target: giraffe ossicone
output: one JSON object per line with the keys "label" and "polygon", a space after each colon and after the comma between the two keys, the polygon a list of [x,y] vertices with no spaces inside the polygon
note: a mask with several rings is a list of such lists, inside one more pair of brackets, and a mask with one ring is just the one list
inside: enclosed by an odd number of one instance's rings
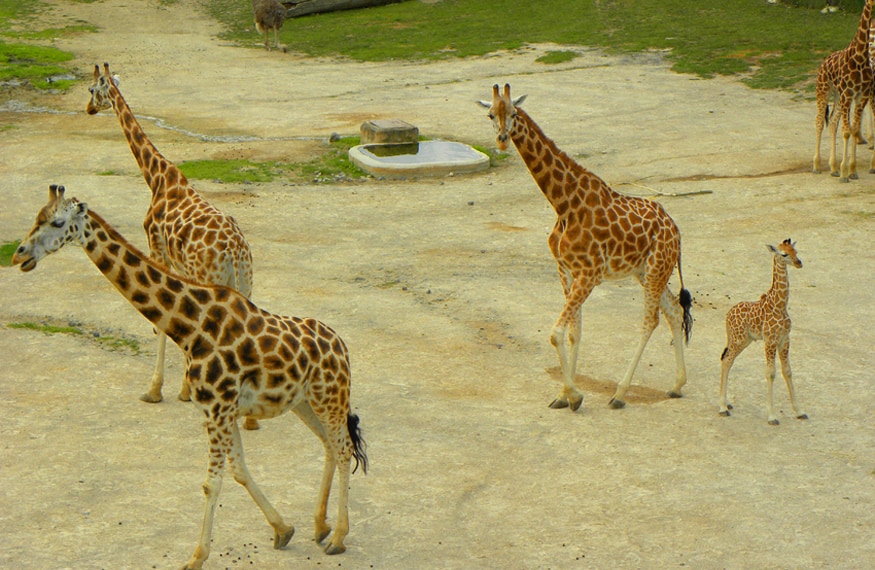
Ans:
{"label": "giraffe ossicone", "polygon": [[69,243],[78,243],[97,268],[146,319],[172,339],[185,352],[185,382],[192,394],[192,403],[204,413],[209,445],[209,464],[203,488],[207,500],[199,542],[184,569],[199,570],[209,555],[213,520],[226,464],[230,465],[235,480],[245,487],[274,530],[274,548],[283,548],[293,536],[294,527],[286,523],[257,486],[246,467],[237,418],[247,416],[266,420],[292,410],[322,443],[326,456],[314,518],[314,539],[320,544],[332,531],[327,522],[327,506],[334,475],[338,475],[337,521],[331,539],[324,549],[327,554],[341,554],[349,530],[348,495],[352,459],[367,472],[368,459],[357,416],[350,411],[350,363],[346,344],[332,328],[316,319],[279,316],[260,309],[238,291],[228,287],[202,284],[172,273],[141,252],[84,203],[64,197],[65,187],[51,185],[48,202],[39,212],[35,224],[16,250],[11,263],[31,272],[41,260]]}
{"label": "giraffe ossicone", "polygon": [[788,266],[801,269],[803,265],[797,254],[796,245],[789,237],[777,246],[767,245],[768,250],[773,253],[773,269],[772,284],[768,292],[755,302],[740,302],[733,306],[726,314],[726,328],[727,344],[721,356],[720,401],[720,415],[728,417],[733,406],[728,402],[727,393],[729,373],[736,357],[755,340],[763,340],[765,349],[768,416],[768,423],[777,426],[779,422],[773,406],[773,385],[775,377],[775,357],[777,352],[780,359],[782,372],[797,419],[808,419],[807,415],[799,406],[797,402],[789,359],[791,320],[788,313],[789,289]]}
{"label": "giraffe ossicone", "polygon": [[[692,296],[684,286],[681,268],[681,241],[678,226],[660,204],[651,200],[626,196],[615,191],[596,175],[580,165],[558,147],[520,106],[526,97],[511,98],[509,83],[502,89],[495,83],[491,102],[478,101],[486,109],[497,133],[496,143],[499,149],[506,149],[508,140],[512,141],[535,181],[556,212],[557,218],[547,243],[557,263],[566,304],[551,332],[550,341],[557,351],[564,385],[549,407],[578,410],[584,397],[574,384],[581,332],[581,307],[595,287],[604,281],[634,277],[644,288],[645,313],[641,335],[633,357],[609,404],[614,409],[625,407],[624,398],[644,349],[659,320],[659,311],[664,315],[671,329],[676,360],[675,385],[666,395],[673,398],[679,397],[686,380],[683,346],[689,339],[693,322],[691,314]],[[668,282],[676,267],[681,291],[677,299],[669,290]]]}
{"label": "giraffe ossicone", "polygon": [[[248,298],[252,292],[252,256],[250,247],[235,219],[225,214],[205,200],[191,185],[175,164],[164,157],[145,133],[120,91],[118,79],[110,73],[109,63],[104,63],[103,71],[95,64],[86,111],[90,116],[110,107],[114,110],[132,153],[151,192],[151,199],[144,223],[152,258],[177,272],[198,282],[232,287]],[[149,390],[139,398],[145,402],[154,403],[162,401],[166,336],[159,331],[156,364]],[[258,421],[248,417],[244,423],[245,429],[258,429]],[[191,397],[184,382],[178,398],[187,401]]]}

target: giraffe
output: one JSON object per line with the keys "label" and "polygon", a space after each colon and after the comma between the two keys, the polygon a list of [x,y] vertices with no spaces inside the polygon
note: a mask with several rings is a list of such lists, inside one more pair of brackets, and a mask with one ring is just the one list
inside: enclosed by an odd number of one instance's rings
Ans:
{"label": "giraffe", "polygon": [[[86,109],[89,116],[111,107],[115,111],[122,129],[152,195],[144,224],[152,257],[177,272],[198,282],[230,286],[250,298],[252,290],[252,257],[250,247],[235,219],[224,214],[205,200],[190,184],[175,164],[165,158],[151,142],[126,102],[110,72],[108,63],[104,63],[103,75],[98,65],[94,66],[93,83],[89,90],[91,96]],[[139,398],[144,402],[155,403],[162,401],[166,336],[159,331],[156,364],[149,390]],[[191,396],[184,381],[179,396],[179,400],[188,401]],[[259,429],[256,419],[247,418],[244,423],[244,429]]]}
{"label": "giraffe", "polygon": [[[565,306],[551,332],[550,341],[557,351],[564,384],[558,396],[549,406],[555,409],[568,407],[575,412],[584,399],[574,384],[581,330],[581,307],[595,287],[603,281],[634,277],[644,288],[644,321],[638,346],[624,376],[609,403],[614,410],[625,406],[624,397],[648,340],[658,324],[660,309],[671,327],[676,360],[676,382],[668,397],[679,398],[686,379],[682,339],[689,340],[692,324],[690,292],[684,288],[681,270],[680,230],[661,205],[650,200],[625,196],[616,192],[597,176],[577,163],[554,143],[519,105],[526,99],[525,94],[514,101],[510,94],[510,84],[505,84],[503,94],[495,84],[491,102],[479,101],[480,105],[489,109],[488,115],[497,131],[497,145],[500,150],[506,150],[509,138],[513,142],[535,181],[558,215],[548,241],[549,248],[556,260],[565,298]],[[680,299],[675,298],[668,287],[668,281],[676,266],[680,283]]]}
{"label": "giraffe", "polygon": [[[856,168],[856,145],[861,138],[860,133],[861,120],[864,108],[872,98],[875,79],[869,60],[869,32],[873,0],[866,0],[855,36],[845,49],[831,53],[822,63],[818,70],[816,81],[816,98],[817,112],[815,120],[816,144],[812,172],[821,173],[820,149],[822,132],[825,124],[829,123],[831,139],[829,164],[832,176],[838,177],[842,183],[858,179]],[[839,166],[836,155],[836,138],[839,119],[842,123],[843,157]],[[838,116],[830,120],[829,101],[833,97],[837,98]],[[875,151],[870,160],[870,172],[875,172]],[[849,116],[852,105],[854,109],[853,121]]]}
{"label": "giraffe", "polygon": [[274,548],[284,548],[294,533],[294,526],[287,525],[256,484],[245,465],[242,441],[237,425],[237,417],[273,418],[291,409],[324,445],[325,462],[315,513],[315,540],[320,544],[332,530],[326,521],[327,505],[335,470],[339,473],[339,493],[336,529],[324,551],[329,555],[345,552],[344,539],[349,532],[348,497],[351,459],[366,472],[369,463],[357,416],[349,411],[350,367],[347,346],[334,330],[315,319],[277,316],[259,308],[234,288],[204,284],[173,274],[131,244],[101,217],[75,198],[64,199],[65,187],[52,185],[49,190],[49,203],[39,211],[36,222],[13,255],[13,263],[26,273],[34,269],[39,261],[71,242],[78,243],[98,269],[145,318],[167,335],[184,351],[186,364],[185,381],[193,394],[193,403],[204,413],[209,444],[209,466],[203,488],[207,501],[199,543],[184,569],[200,569],[209,555],[213,520],[227,459],[235,480],[246,488],[275,531]]}
{"label": "giraffe", "polygon": [[727,345],[721,356],[720,403],[720,415],[729,417],[732,406],[727,400],[727,389],[729,373],[735,359],[753,340],[764,340],[765,347],[768,408],[768,424],[779,425],[773,406],[772,390],[775,377],[775,359],[776,351],[780,358],[783,377],[787,386],[792,406],[798,419],[804,420],[809,418],[799,407],[796,399],[789,359],[791,320],[788,313],[789,285],[787,269],[788,265],[799,268],[803,265],[797,254],[795,244],[789,238],[776,247],[771,245],[766,246],[773,254],[773,274],[771,288],[756,302],[741,302],[732,307],[726,315]]}

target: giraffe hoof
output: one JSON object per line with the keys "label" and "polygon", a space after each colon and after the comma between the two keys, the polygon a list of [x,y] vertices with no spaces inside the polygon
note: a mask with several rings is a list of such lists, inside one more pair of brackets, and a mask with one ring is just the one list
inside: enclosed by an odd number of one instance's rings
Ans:
{"label": "giraffe hoof", "polygon": [[281,549],[285,547],[289,542],[293,536],[295,532],[294,527],[290,527],[290,529],[282,533],[275,533],[274,542],[274,549]]}
{"label": "giraffe hoof", "polygon": [[142,401],[149,403],[158,403],[163,401],[163,397],[159,392],[158,396],[151,393],[145,393],[138,398]]}
{"label": "giraffe hoof", "polygon": [[621,409],[625,407],[626,403],[622,400],[616,399],[617,398],[612,398],[609,402],[609,407],[612,409]]}
{"label": "giraffe hoof", "polygon": [[325,548],[325,553],[329,555],[333,555],[340,554],[346,551],[346,547],[342,545],[336,545],[330,542]]}
{"label": "giraffe hoof", "polygon": [[676,399],[681,398],[683,397],[681,393],[673,390],[670,391],[666,393],[668,398]]}
{"label": "giraffe hoof", "polygon": [[569,406],[571,411],[574,412],[578,410],[581,406],[583,402],[583,397],[581,396],[569,402]]}
{"label": "giraffe hoof", "polygon": [[776,426],[780,424],[779,420],[776,419],[772,419],[768,421],[769,425],[771,425]]}
{"label": "giraffe hoof", "polygon": [[569,404],[567,400],[561,398],[557,398],[548,405],[552,409],[561,409],[569,407]]}
{"label": "giraffe hoof", "polygon": [[178,400],[185,402],[191,401],[190,394],[186,394],[180,393],[178,396]]}
{"label": "giraffe hoof", "polygon": [[730,410],[724,410],[719,412],[719,415],[724,417],[728,417],[731,415],[729,411]]}
{"label": "giraffe hoof", "polygon": [[727,404],[726,406],[728,410],[730,410],[734,409],[734,408],[732,404]]}
{"label": "giraffe hoof", "polygon": [[805,420],[809,419],[807,414],[802,414],[797,416],[797,419],[801,420]]}
{"label": "giraffe hoof", "polygon": [[858,174],[854,173],[855,174],[851,174],[849,177],[850,180],[858,180],[859,177]]}
{"label": "giraffe hoof", "polygon": [[840,177],[839,182],[842,183],[847,183],[850,181],[849,178],[845,177]]}
{"label": "giraffe hoof", "polygon": [[838,171],[834,171],[830,173],[832,177],[840,177],[840,173]]}
{"label": "giraffe hoof", "polygon": [[316,529],[314,537],[317,544],[321,544],[325,538],[329,535],[331,531],[331,527],[325,524],[324,526]]}
{"label": "giraffe hoof", "polygon": [[251,417],[246,417],[243,426],[244,429],[252,431],[260,429],[260,425],[258,421]]}

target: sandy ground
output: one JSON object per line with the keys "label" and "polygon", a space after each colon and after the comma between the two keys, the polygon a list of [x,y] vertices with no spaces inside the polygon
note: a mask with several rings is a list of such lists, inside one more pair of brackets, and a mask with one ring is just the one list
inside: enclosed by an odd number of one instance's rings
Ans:
{"label": "sandy ground", "polygon": [[[100,33],[56,40],[83,74],[106,60],[121,77],[123,93],[157,147],[175,162],[212,157],[299,160],[316,155],[330,133],[354,134],[367,118],[399,118],[417,125],[424,135],[492,146],[495,134],[475,100],[489,98],[492,84],[509,82],[548,136],[621,191],[660,199],[682,229],[685,282],[695,297],[695,329],[687,354],[689,379],[683,400],[665,400],[675,370],[668,328],[657,329],[639,366],[626,410],[611,411],[606,404],[635,347],[641,318],[641,290],[631,282],[602,285],[583,307],[584,333],[578,381],[587,398],[578,414],[547,409],[558,388],[557,359],[546,338],[562,307],[562,292],[545,241],[554,216],[514,150],[501,166],[473,176],[335,184],[195,184],[208,199],[238,219],[254,250],[256,303],[274,312],[321,318],[341,332],[351,348],[354,372],[352,400],[369,445],[370,474],[352,476],[348,553],[327,558],[312,540],[312,513],[322,460],[321,445],[293,416],[283,416],[244,436],[250,469],[263,490],[299,532],[285,550],[272,550],[272,531],[243,489],[226,477],[207,568],[864,568],[875,564],[872,394],[874,174],[848,184],[811,172],[814,104],[784,94],[751,90],[736,81],[673,75],[659,56],[613,57],[585,49],[570,63],[547,67],[534,61],[549,45],[461,61],[365,64],[322,60],[226,45],[190,0],[170,4],[110,0],[92,3],[56,2],[52,17],[84,20],[101,28]],[[182,375],[181,353],[172,347],[164,404],[140,403],[154,363],[154,341],[150,328],[78,250],[70,247],[29,273],[0,269],[0,418],[0,568],[176,568],[191,556],[201,523],[207,443],[197,411],[174,398]],[[141,222],[150,197],[112,112],[85,116],[86,84],[65,95],[7,102],[0,109],[1,241],[23,238],[53,182],[99,211],[135,244],[146,247]],[[795,421],[780,379],[775,390],[782,425],[767,426],[761,343],[737,360],[729,388],[736,409],[730,419],[718,416],[717,398],[725,312],[735,301],[758,298],[770,285],[771,261],[764,244],[794,238],[806,267],[791,273],[794,371],[797,389],[810,421]],[[4,325],[22,321],[73,322],[90,333],[82,337],[22,331]],[[102,348],[93,335],[133,338],[144,348],[139,354]]]}

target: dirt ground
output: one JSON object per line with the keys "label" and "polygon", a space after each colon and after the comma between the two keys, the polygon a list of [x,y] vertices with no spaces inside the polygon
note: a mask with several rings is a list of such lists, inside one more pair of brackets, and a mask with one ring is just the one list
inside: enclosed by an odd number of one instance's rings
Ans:
{"label": "dirt ground", "polygon": [[[562,293],[545,239],[555,217],[514,150],[502,165],[480,174],[430,179],[333,184],[194,184],[207,199],[238,219],[254,250],[256,303],[273,312],[321,318],[344,335],[353,357],[353,407],[362,419],[372,470],[352,476],[348,552],[327,558],[312,540],[312,516],[322,459],[321,445],[289,414],[243,435],[250,469],[266,494],[298,532],[285,550],[272,550],[272,531],[243,489],[226,477],[207,568],[851,568],[875,564],[875,449],[872,414],[873,232],[875,228],[875,175],[866,174],[869,150],[860,149],[861,179],[844,185],[827,175],[812,175],[814,105],[782,93],[756,91],[730,79],[704,80],[672,73],[659,54],[620,58],[585,49],[570,63],[545,67],[534,60],[550,46],[431,64],[313,61],[296,55],[225,45],[191,0],[170,3],[111,0],[91,3],[56,2],[50,17],[88,21],[101,32],[57,40],[83,74],[106,60],[121,77],[121,89],[156,146],[173,161],[220,157],[299,160],[318,154],[330,133],[354,134],[368,118],[398,118],[414,123],[425,136],[494,146],[493,128],[474,100],[489,98],[492,84],[510,82],[532,116],[560,146],[623,192],[660,199],[683,230],[683,275],[696,301],[684,399],[666,400],[675,370],[668,327],[657,329],[639,366],[626,410],[609,410],[608,399],[632,355],[641,322],[641,293],[633,282],[603,284],[583,306],[584,333],[578,380],[586,399],[579,413],[547,409],[558,388],[557,359],[546,337],[562,306]],[[150,328],[75,247],[42,262],[34,273],[0,269],[0,418],[0,567],[12,569],[177,568],[190,557],[201,525],[207,444],[198,411],[174,398],[182,376],[182,354],[172,346],[163,404],[139,402],[154,368],[154,339]],[[85,84],[64,95],[0,106],[1,242],[24,237],[53,182],[96,209],[134,243],[146,247],[141,223],[150,197],[112,112],[87,117]],[[774,391],[782,425],[767,425],[762,344],[755,344],[737,360],[731,378],[732,418],[718,417],[719,356],[724,346],[724,314],[736,301],[757,299],[770,284],[771,260],[764,244],[796,239],[805,268],[791,271],[794,370],[797,392],[811,420],[796,421],[780,378]],[[90,333],[83,337],[25,331],[4,326],[22,321],[73,323]],[[143,352],[107,351],[93,336],[137,339]]]}

